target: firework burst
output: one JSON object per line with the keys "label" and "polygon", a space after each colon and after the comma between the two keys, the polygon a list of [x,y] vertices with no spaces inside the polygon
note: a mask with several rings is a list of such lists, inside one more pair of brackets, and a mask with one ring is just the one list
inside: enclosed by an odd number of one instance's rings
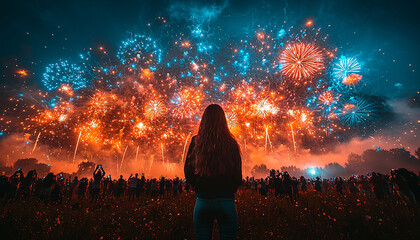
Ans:
{"label": "firework burst", "polygon": [[87,87],[89,83],[87,79],[86,74],[81,67],[76,64],[67,62],[69,61],[64,60],[53,64],[49,64],[46,68],[46,70],[43,76],[43,82],[46,87],[49,91],[54,90],[60,88],[64,84],[71,86],[75,90]]}
{"label": "firework burst", "polygon": [[334,65],[333,70],[333,76],[340,81],[343,81],[344,84],[350,84],[353,82],[345,79],[348,77],[354,74],[358,75],[359,74],[361,70],[361,66],[359,62],[358,62],[356,58],[347,58],[343,56],[342,56],[338,62]]}
{"label": "firework burst", "polygon": [[[373,122],[381,114],[376,114],[375,98],[363,98],[350,96],[368,96],[354,87],[361,79],[361,65],[355,58],[344,58],[329,66],[330,60],[340,48],[326,42],[320,30],[298,30],[291,26],[278,28],[260,27],[237,41],[227,35],[202,29],[192,28],[196,34],[191,37],[191,29],[184,29],[182,24],[167,24],[155,33],[152,26],[149,35],[134,35],[122,42],[115,55],[102,47],[93,48],[81,54],[78,62],[63,60],[47,66],[42,80],[47,91],[28,89],[17,96],[12,96],[0,119],[0,134],[22,132],[38,144],[46,144],[57,146],[65,151],[70,147],[80,152],[98,149],[113,149],[128,159],[133,149],[158,149],[165,161],[177,161],[185,149],[188,139],[193,133],[203,110],[208,103],[218,103],[224,106],[229,127],[240,142],[259,148],[264,144],[266,151],[280,145],[287,145],[296,150],[302,147],[311,148],[325,138],[334,141],[338,135],[348,136],[361,131],[359,127]],[[333,70],[323,74],[326,67]],[[308,144],[303,145],[303,137]]]}
{"label": "firework burst", "polygon": [[360,126],[364,125],[368,122],[373,119],[376,114],[375,104],[368,101],[360,97],[351,97],[344,105],[340,119],[345,125],[352,126]]}
{"label": "firework burst", "polygon": [[270,102],[266,99],[262,100],[253,105],[253,110],[254,108],[255,113],[258,117],[265,118],[268,116],[277,114],[279,110],[279,108]]}
{"label": "firework burst", "polygon": [[163,103],[161,101],[157,100],[152,100],[146,104],[145,107],[145,112],[144,110],[145,117],[146,117],[152,120],[164,115],[166,113],[167,109]]}
{"label": "firework burst", "polygon": [[176,93],[174,97],[171,101],[174,104],[172,112],[174,117],[179,118],[191,118],[195,116],[199,113],[202,101],[203,101],[204,97],[203,93],[198,89],[190,88],[186,88],[177,93]]}
{"label": "firework burst", "polygon": [[326,91],[320,95],[319,98],[319,99],[323,104],[330,105],[335,101],[335,98],[332,92],[330,91]]}
{"label": "firework burst", "polygon": [[281,52],[280,62],[282,65],[282,73],[286,76],[293,79],[299,80],[305,79],[313,77],[317,73],[324,69],[323,56],[322,52],[313,44],[298,43],[288,45],[282,53]]}

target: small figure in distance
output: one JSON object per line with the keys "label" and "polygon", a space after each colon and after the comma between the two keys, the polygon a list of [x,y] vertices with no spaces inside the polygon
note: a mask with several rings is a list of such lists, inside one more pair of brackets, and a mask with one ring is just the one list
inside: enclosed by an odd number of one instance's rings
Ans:
{"label": "small figure in distance", "polygon": [[21,168],[18,168],[14,174],[9,178],[10,183],[9,188],[9,200],[15,200],[16,197],[17,199],[18,187],[19,183],[24,179],[24,174]]}
{"label": "small figure in distance", "polygon": [[340,177],[336,178],[335,179],[336,190],[339,195],[343,195],[343,184],[344,182],[342,178]]}
{"label": "small figure in distance", "polygon": [[88,185],[88,179],[86,178],[82,178],[79,183],[78,186],[78,199],[81,200],[85,198],[86,192]]}
{"label": "small figure in distance", "polygon": [[120,177],[117,182],[116,184],[116,188],[115,195],[119,199],[124,192],[125,180],[123,179],[123,175],[120,175]]}
{"label": "small figure in distance", "polygon": [[105,172],[101,165],[97,165],[95,171],[94,169],[93,178],[94,178],[93,182],[91,199],[92,203],[94,201],[96,202],[99,196],[101,185],[101,181],[104,176],[105,176]]}
{"label": "small figure in distance", "polygon": [[263,196],[267,196],[268,191],[268,187],[267,187],[266,183],[263,178],[261,178],[260,183],[259,193]]}
{"label": "small figure in distance", "polygon": [[136,193],[139,182],[138,174],[136,173],[134,178],[132,174],[131,174],[129,178],[129,187],[130,185],[129,194],[129,200],[133,200],[135,195],[136,195]]}
{"label": "small figure in distance", "polygon": [[[20,200],[27,200],[30,196],[32,184],[33,185],[37,179],[37,174],[36,170],[32,170],[28,172],[27,176],[22,179],[20,184],[19,187],[18,196]],[[23,172],[22,175],[23,177]]]}
{"label": "small figure in distance", "polygon": [[321,181],[319,176],[317,176],[314,185],[315,183],[315,189],[317,192],[321,192],[322,190],[322,186],[321,188],[322,181]]}
{"label": "small figure in distance", "polygon": [[300,178],[301,190],[302,192],[306,192],[307,188],[306,183],[307,185],[307,181],[304,176],[301,176]]}

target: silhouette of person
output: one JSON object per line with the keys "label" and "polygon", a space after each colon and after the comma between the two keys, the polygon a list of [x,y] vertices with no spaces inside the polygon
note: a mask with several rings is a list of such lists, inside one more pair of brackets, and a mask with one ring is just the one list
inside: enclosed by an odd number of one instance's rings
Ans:
{"label": "silhouette of person", "polygon": [[340,177],[339,177],[335,179],[336,190],[338,194],[339,193],[341,196],[343,193],[343,184],[344,182],[342,178]]}
{"label": "silhouette of person", "polygon": [[10,177],[9,182],[10,180],[9,191],[9,200],[14,200],[16,196],[17,199],[18,187],[19,183],[24,179],[24,174],[21,168],[18,168],[16,172]]}
{"label": "silhouette of person", "polygon": [[82,178],[79,183],[78,186],[78,197],[79,199],[83,199],[85,196],[88,184],[88,179],[86,178]]}
{"label": "silhouette of person", "polygon": [[220,239],[235,239],[237,232],[238,224],[238,220],[234,197],[235,193],[242,182],[241,157],[238,144],[230,132],[227,123],[224,111],[218,104],[210,104],[205,110],[202,116],[197,135],[192,138],[187,155],[184,168],[185,175],[187,182],[191,184],[196,193],[196,202],[193,216],[194,228],[197,239],[212,239],[212,232],[215,219],[218,220]]}
{"label": "silhouette of person", "polygon": [[266,183],[262,177],[260,181],[259,185],[260,183],[259,193],[263,196],[267,196],[268,190],[268,185],[267,187]]}
{"label": "silhouette of person", "polygon": [[315,190],[318,192],[322,191],[322,186],[321,188],[322,180],[321,182],[320,177],[317,176],[315,182],[314,181],[315,186]]}
{"label": "silhouette of person", "polygon": [[105,172],[102,167],[102,165],[97,165],[95,170],[93,174],[94,179],[93,181],[91,201],[96,201],[99,196],[100,191],[101,183],[102,178],[105,176]]}
{"label": "silhouette of person", "polygon": [[[32,184],[35,183],[35,182],[37,178],[37,174],[36,170],[32,170],[28,172],[27,176],[22,179],[20,184],[19,187],[18,196],[20,199],[21,200],[27,200],[25,199],[29,198]],[[23,177],[23,174],[22,175]]]}
{"label": "silhouette of person", "polygon": [[121,197],[121,195],[122,195],[124,191],[125,181],[123,178],[123,175],[120,175],[120,177],[117,182],[116,189],[116,194],[115,194],[117,198]]}
{"label": "silhouette of person", "polygon": [[136,173],[134,178],[131,173],[129,180],[129,187],[130,185],[129,192],[129,200],[133,200],[137,190],[139,182],[138,174]]}
{"label": "silhouette of person", "polygon": [[306,192],[307,188],[307,181],[304,176],[301,176],[300,178],[301,190],[302,192]]}
{"label": "silhouette of person", "polygon": [[290,176],[287,171],[285,173],[284,171],[282,182],[283,184],[283,188],[285,193],[289,198],[289,199],[291,202],[293,197],[292,184],[292,180]]}

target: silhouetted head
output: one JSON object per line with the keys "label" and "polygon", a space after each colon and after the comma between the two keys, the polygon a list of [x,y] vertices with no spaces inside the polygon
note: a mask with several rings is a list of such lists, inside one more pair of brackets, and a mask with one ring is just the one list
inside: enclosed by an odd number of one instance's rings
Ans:
{"label": "silhouetted head", "polygon": [[229,129],[224,111],[218,104],[210,104],[204,111],[199,127],[198,133],[195,140],[195,146],[192,153],[195,155],[195,162],[194,162],[196,173],[202,175],[228,175],[232,173],[232,169],[239,166],[240,168],[240,160],[239,147]]}
{"label": "silhouetted head", "polygon": [[205,110],[202,116],[199,128],[199,132],[198,135],[201,136],[205,134],[208,136],[220,137],[224,137],[227,135],[231,136],[228,126],[224,111],[219,105],[215,104],[210,104]]}

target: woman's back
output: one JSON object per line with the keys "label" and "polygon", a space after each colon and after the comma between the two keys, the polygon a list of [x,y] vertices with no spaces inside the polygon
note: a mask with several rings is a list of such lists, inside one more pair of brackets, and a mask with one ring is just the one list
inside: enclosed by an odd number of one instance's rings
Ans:
{"label": "woman's back", "polygon": [[217,219],[219,226],[220,239],[234,239],[236,236],[238,221],[234,199],[234,195],[242,182],[241,157],[239,147],[236,141],[231,134],[228,128],[226,118],[223,110],[219,105],[211,104],[206,109],[203,114],[199,129],[198,134],[192,138],[185,162],[184,171],[187,182],[191,184],[196,193],[197,198],[194,213],[194,227],[197,239],[211,239],[214,220]]}
{"label": "woman's back", "polygon": [[234,164],[232,169],[225,173],[217,173],[209,175],[201,175],[196,173],[193,162],[194,161],[193,148],[194,150],[196,136],[194,136],[191,141],[186,160],[184,169],[187,182],[189,182],[193,187],[198,197],[208,198],[225,197],[229,197],[233,198],[236,191],[242,182],[241,163],[241,158],[239,150],[237,146],[233,145],[231,147],[232,149],[231,154],[229,161],[233,162]]}

